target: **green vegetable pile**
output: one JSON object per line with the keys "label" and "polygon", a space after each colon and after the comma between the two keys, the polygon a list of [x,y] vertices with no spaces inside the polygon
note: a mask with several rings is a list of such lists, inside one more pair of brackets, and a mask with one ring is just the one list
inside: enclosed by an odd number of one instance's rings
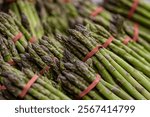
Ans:
{"label": "green vegetable pile", "polygon": [[149,14],[150,8],[150,4],[147,4],[140,0],[137,7],[130,18],[128,16],[134,0],[110,0],[101,4],[96,4],[89,0],[24,0],[7,0],[1,4],[0,21],[0,99],[5,100],[17,100],[21,99],[28,100],[97,100],[150,100],[150,38],[149,34],[150,20]]}

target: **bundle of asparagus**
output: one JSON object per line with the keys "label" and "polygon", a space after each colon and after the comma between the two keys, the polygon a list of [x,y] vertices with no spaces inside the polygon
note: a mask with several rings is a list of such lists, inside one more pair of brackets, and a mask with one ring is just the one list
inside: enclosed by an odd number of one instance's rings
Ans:
{"label": "bundle of asparagus", "polygon": [[[8,91],[4,85],[3,86],[4,81],[3,83],[3,77],[0,76],[0,100],[15,100],[16,99],[9,91],[9,89]],[[2,69],[1,70],[2,72]]]}
{"label": "bundle of asparagus", "polygon": [[[40,6],[41,11],[43,8],[43,6],[45,6],[46,13],[42,13],[42,16],[47,17],[44,21],[45,21],[44,23],[44,27],[47,35],[48,31],[50,34],[50,32],[55,33],[57,29],[58,30],[62,32],[62,33],[66,33],[68,28],[70,27],[74,27],[76,23],[80,23],[82,22],[82,18],[79,15],[77,10],[74,5],[74,1],[70,2],[69,1],[67,2],[63,0],[61,0],[51,1],[51,5],[50,3],[49,5],[50,1],[46,0],[42,3],[45,5],[41,5]],[[41,14],[42,11],[39,13]],[[49,25],[49,26],[47,25],[48,23]],[[63,10],[63,14],[62,12]]]}
{"label": "bundle of asparagus", "polygon": [[25,0],[26,1],[20,0],[16,0],[15,2],[11,3],[10,4],[10,9],[16,14],[17,18],[17,20],[18,18],[20,22],[21,21],[23,26],[30,32],[32,36],[38,39],[40,39],[43,35],[44,31],[39,17],[38,16],[35,6],[35,2],[34,4],[35,1],[31,1]]}
{"label": "bundle of asparagus", "polygon": [[118,13],[124,15],[124,16],[129,18],[132,19],[132,20],[137,22],[145,27],[149,28],[150,26],[149,20],[150,18],[149,12],[150,10],[150,5],[146,3],[142,0],[108,0],[108,2],[106,2],[105,7],[111,11],[115,13]]}
{"label": "bundle of asparagus", "polygon": [[[123,50],[120,48],[116,48],[114,45],[112,48],[110,47],[114,44],[111,43],[108,47],[109,47],[113,50],[111,51],[108,49],[102,48],[91,58],[93,61],[94,65],[95,65],[102,76],[106,81],[114,85],[116,85],[116,81],[114,81],[114,79],[121,84],[121,87],[126,90],[127,90],[128,93],[136,99],[142,99],[146,98],[149,99],[149,80],[147,79],[149,76],[150,75],[146,74],[150,72],[141,71],[144,69],[142,68],[149,70],[149,66],[144,64],[140,62],[138,63],[141,63],[141,69],[137,70],[139,67],[136,69],[130,65],[127,61],[133,62],[134,63],[133,59],[137,61],[137,59]],[[99,35],[99,38],[94,38],[89,32],[84,29],[86,28],[79,26],[81,27],[76,27],[79,29],[77,30],[69,30],[70,35],[71,33],[72,38],[68,38],[68,42],[72,45],[79,51],[81,52],[83,56],[85,56],[92,50],[99,44],[102,42],[105,37]],[[127,62],[122,59],[122,56],[126,57]],[[140,72],[145,72],[145,76],[143,73]],[[81,59],[85,60],[82,58],[81,58]],[[117,56],[116,54],[117,51]],[[147,87],[146,85],[147,83]]]}
{"label": "bundle of asparagus", "polygon": [[[137,59],[138,60],[140,60],[143,64],[144,62],[146,66],[147,64],[149,67],[149,57],[148,57],[150,53],[150,52],[143,48],[142,49],[134,45],[130,44],[130,43],[126,46],[124,42],[124,37],[122,40],[122,37],[119,37],[121,41],[117,40],[114,40],[113,43],[116,43],[114,44],[122,48],[127,52]],[[89,22],[90,21],[86,21],[88,24],[88,28],[94,32],[98,34],[104,35],[106,39],[107,38],[111,35],[111,34],[102,27],[98,25],[93,26],[95,25],[94,24]],[[99,39],[99,41],[101,41],[102,43],[106,42]],[[94,35],[96,36],[92,35],[96,38],[98,38],[98,36]],[[121,50],[120,48],[116,48],[117,49],[121,51]],[[114,48],[116,47],[112,47],[112,49],[116,49]],[[121,56],[124,54],[120,55],[122,54],[119,55]],[[120,54],[118,53],[117,53],[115,54]],[[100,32],[102,31],[103,33]],[[133,49],[136,48],[135,50]],[[130,64],[132,64],[131,62]]]}
{"label": "bundle of asparagus", "polygon": [[[9,11],[10,15],[2,12],[0,14],[0,28],[1,32],[0,37],[0,86],[5,87],[5,91],[0,89],[0,98],[5,99],[69,99],[100,100],[107,99],[118,100],[122,99],[129,100],[137,99],[138,100],[143,100],[150,99],[150,44],[150,38],[148,35],[149,30],[143,26],[134,23],[118,15],[116,15],[89,1],[72,1],[56,0],[52,1],[46,0],[41,1],[37,0],[33,2],[17,0],[11,3],[10,6],[12,11]],[[144,15],[144,10],[149,8],[148,7],[141,11],[137,10],[133,15],[133,19],[135,18],[138,23],[143,24],[136,16],[140,14],[141,19],[145,19],[144,21],[148,19],[148,17]],[[107,4],[117,8],[117,4],[124,3],[127,6],[122,9],[129,8],[131,1],[124,2],[123,0],[118,0],[118,3],[115,3],[111,0]],[[140,1],[138,9],[141,9],[144,5]],[[35,40],[34,36],[39,39]],[[43,26],[40,25],[42,21]],[[36,28],[38,24],[40,27]],[[26,89],[27,85],[30,87]]]}
{"label": "bundle of asparagus", "polygon": [[[35,75],[31,70],[27,69],[23,69],[22,72],[10,66],[6,63],[1,60],[1,64],[0,65],[2,70],[1,77],[3,78],[3,82],[7,89],[16,97],[18,97],[31,100],[32,99],[38,99],[42,100],[55,99],[53,100],[64,99],[62,100],[70,99],[70,98],[55,88],[54,88],[50,82],[46,77]],[[29,88],[27,93],[25,92],[23,92],[26,86],[26,84],[28,84],[33,77],[37,77],[36,82]]]}
{"label": "bundle of asparagus", "polygon": [[[138,41],[132,44],[138,46],[138,48],[142,46],[147,50],[150,51],[149,40],[148,31],[145,27],[139,26],[136,28],[134,23],[131,21],[126,20],[121,17],[117,15],[115,15],[111,13],[106,10],[101,6],[98,6],[94,4],[92,4],[88,1],[84,2],[81,2],[79,6],[78,4],[77,7],[79,10],[80,15],[82,15],[84,17],[88,18],[96,23],[101,25],[103,26],[113,34],[114,36],[122,34],[121,35],[121,37],[126,38],[128,36],[130,36],[134,41]],[[135,31],[138,31],[137,35],[136,33],[135,35]]]}
{"label": "bundle of asparagus", "polygon": [[[138,31],[138,36],[137,41],[143,45],[143,47],[144,45],[146,49],[147,48],[150,52],[150,48],[149,48],[147,44],[146,46],[146,43],[150,43],[150,41],[149,30],[143,27],[138,25],[137,29]],[[125,21],[123,25],[125,32],[129,35],[134,38],[136,27],[135,28],[136,24],[130,21]]]}
{"label": "bundle of asparagus", "polygon": [[12,40],[14,41],[12,42],[14,42],[16,46],[19,51],[20,52],[24,52],[26,47],[27,47],[27,42],[25,38],[20,31],[13,20],[12,20],[11,16],[8,15],[2,12],[0,14],[0,30],[3,35],[7,36],[7,39]]}
{"label": "bundle of asparagus", "polygon": [[1,34],[0,38],[0,42],[1,46],[0,45],[1,56],[3,57],[4,61],[8,62],[10,65],[15,65],[14,61],[13,61],[12,57],[18,57],[19,56],[17,51],[16,48],[15,48],[13,43],[12,40],[8,40],[7,42],[6,38],[4,38]]}
{"label": "bundle of asparagus", "polygon": [[[88,100],[91,99],[99,100],[106,99],[113,99],[117,100],[122,99],[134,99],[122,90],[120,89],[119,88],[119,87],[111,85],[111,84],[105,81],[91,68],[85,63],[79,60],[73,56],[70,52],[66,51],[64,57],[65,55],[63,66],[61,73],[60,75],[59,73],[58,79],[61,80],[63,87],[68,93],[73,96],[73,99],[80,99],[80,98]],[[98,80],[94,89],[90,90],[90,85],[94,80]]]}
{"label": "bundle of asparagus", "polygon": [[[132,37],[135,38],[135,30],[139,31],[138,32],[138,36],[137,41],[147,48],[149,50],[150,50],[149,45],[148,46],[147,41],[149,44],[150,40],[150,39],[149,35],[148,37],[149,31],[147,27],[149,26],[148,22],[149,16],[147,15],[149,11],[148,9],[150,8],[149,4],[146,4],[145,2],[138,0],[137,3],[138,1],[138,5],[137,7],[133,13],[134,13],[131,19],[133,19],[133,21],[135,21],[140,24],[136,28],[136,23],[134,23],[131,21],[125,21],[123,25],[125,32]],[[111,0],[109,1],[107,2],[109,3],[104,4],[104,7],[109,10],[115,13],[118,12],[116,13],[120,14],[124,16],[125,16],[129,15],[126,13],[130,12],[129,13],[132,11],[128,11],[128,7],[131,7],[132,3],[131,2],[135,3],[135,1],[133,1],[127,0],[129,1],[118,0],[118,2],[113,2],[115,1]],[[120,6],[121,4],[122,6],[121,8]],[[114,9],[116,10],[111,10]],[[118,6],[119,5],[119,8]]]}

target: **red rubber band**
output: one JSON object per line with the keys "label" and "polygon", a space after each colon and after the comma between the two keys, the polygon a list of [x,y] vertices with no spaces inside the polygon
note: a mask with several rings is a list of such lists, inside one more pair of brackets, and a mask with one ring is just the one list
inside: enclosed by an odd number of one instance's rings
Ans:
{"label": "red rubber band", "polygon": [[123,42],[126,46],[131,39],[128,35],[123,41]]}
{"label": "red rubber band", "polygon": [[100,48],[102,48],[102,45],[98,45],[98,46],[93,49],[93,50],[89,52],[83,60],[84,63],[86,61],[99,51]]}
{"label": "red rubber band", "polygon": [[24,97],[30,88],[33,84],[38,78],[39,76],[35,74],[31,79],[25,86],[22,91],[18,96],[18,97],[23,98],[24,98]]}
{"label": "red rubber band", "polygon": [[132,17],[138,6],[139,2],[139,0],[134,0],[133,4],[132,5],[130,12],[129,10],[128,17],[129,19],[132,18]]}
{"label": "red rubber band", "polygon": [[4,85],[0,85],[0,91],[5,90],[6,90],[6,87]]}
{"label": "red rubber band", "polygon": [[22,39],[20,38],[24,35],[20,32],[12,39],[15,44],[19,39]]}
{"label": "red rubber band", "polygon": [[40,73],[42,75],[51,68],[48,66],[47,66],[41,70]]}
{"label": "red rubber band", "polygon": [[36,39],[33,35],[33,37],[29,39],[30,44],[31,43],[35,43],[36,41]]}
{"label": "red rubber band", "polygon": [[139,35],[139,24],[135,23],[134,26],[134,34],[133,39],[136,43],[138,41]]}
{"label": "red rubber band", "polygon": [[8,63],[12,66],[16,64],[12,59],[7,62]]}
{"label": "red rubber band", "polygon": [[112,36],[108,37],[110,38],[101,46],[105,48],[108,47],[113,40],[115,38]]}
{"label": "red rubber band", "polygon": [[100,48],[106,48],[108,45],[109,47],[109,45],[113,40],[114,39],[112,35],[110,38],[109,36],[109,38],[103,45],[99,45],[95,47],[92,51],[89,52],[83,60],[84,63],[86,61],[98,52]]}
{"label": "red rubber band", "polygon": [[105,9],[103,7],[99,7],[95,9],[91,14],[91,16],[95,17],[103,11]]}
{"label": "red rubber band", "polygon": [[78,99],[80,99],[87,94],[94,88],[95,88],[95,86],[99,83],[100,79],[101,78],[99,74],[97,74],[95,79],[84,91],[79,94]]}

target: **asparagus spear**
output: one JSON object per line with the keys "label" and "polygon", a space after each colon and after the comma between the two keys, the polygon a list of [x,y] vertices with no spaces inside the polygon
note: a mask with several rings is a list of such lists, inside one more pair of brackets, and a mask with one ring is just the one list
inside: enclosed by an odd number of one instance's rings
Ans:
{"label": "asparagus spear", "polygon": [[40,21],[39,17],[35,8],[35,4],[34,6],[33,3],[29,3],[29,5],[33,14],[35,21],[34,19],[34,23],[36,20],[36,24],[34,29],[37,33],[37,38],[41,38],[43,36],[44,32],[43,28]]}
{"label": "asparagus spear", "polygon": [[64,47],[55,39],[53,37],[49,37],[43,36],[43,38],[41,39],[47,40],[49,43],[50,44],[54,46],[60,53],[64,53],[63,52]]}
{"label": "asparagus spear", "polygon": [[111,57],[112,55],[112,58],[114,58],[118,64],[119,64],[131,74],[137,81],[141,84],[149,91],[149,82],[144,75],[142,75],[139,71],[135,69],[130,65],[119,57],[117,56],[113,53],[109,51],[106,52],[108,52]]}
{"label": "asparagus spear", "polygon": [[[13,39],[14,37],[15,36],[11,34],[4,25],[0,23],[0,30],[1,30],[3,34],[8,36],[8,39]],[[15,44],[17,48],[19,51],[19,52],[23,53],[25,50],[25,48],[17,41]]]}
{"label": "asparagus spear", "polygon": [[[13,26],[11,26],[9,22],[8,23],[7,19],[4,18],[3,15],[0,15],[0,22],[12,33],[15,37],[19,32],[20,31],[16,28],[13,28]],[[24,37],[23,36],[18,40],[23,46],[24,47],[26,48],[27,47],[27,43]],[[10,20],[9,18],[8,20]],[[13,21],[12,20],[12,22],[13,22]]]}
{"label": "asparagus spear", "polygon": [[46,66],[47,66],[42,60],[36,53],[32,48],[32,46],[28,46],[28,51],[30,55],[36,62],[37,64],[38,62],[38,65],[42,68]]}
{"label": "asparagus spear", "polygon": [[61,58],[63,57],[62,53],[61,53],[57,50],[56,50],[54,46],[50,44],[45,40],[40,40],[40,44],[44,45],[45,46],[50,50],[48,51],[51,51],[56,57]]}
{"label": "asparagus spear", "polygon": [[11,53],[13,57],[19,57],[19,54],[13,42],[11,41],[13,40],[9,40],[3,39],[8,42],[8,48]]}
{"label": "asparagus spear", "polygon": [[[83,84],[84,83],[79,80],[78,79],[79,76],[76,75],[75,77],[73,73],[69,73],[68,71],[63,71],[63,73],[69,81],[75,85],[77,87],[82,90],[85,90],[87,87],[87,85]],[[87,94],[91,97],[93,98],[91,99],[99,100],[103,98],[100,96],[93,90],[94,91],[91,91]],[[81,78],[81,77],[80,76],[80,78]],[[83,78],[82,77],[82,79],[83,79]]]}
{"label": "asparagus spear", "polygon": [[30,28],[33,36],[36,37],[37,37],[35,30],[35,28],[34,30],[36,23],[35,25],[36,22],[34,18],[31,10],[30,11],[30,6],[28,5],[28,1],[17,0],[17,5],[20,10],[21,11],[29,18],[27,19],[31,19],[29,20],[30,24]]}
{"label": "asparagus spear", "polygon": [[0,48],[3,58],[6,62],[12,62],[13,60],[12,61],[12,56],[9,51],[5,44],[4,43],[2,38],[3,38],[1,35],[0,44],[1,44]]}
{"label": "asparagus spear", "polygon": [[[59,75],[59,77],[57,78],[61,79],[62,84],[63,82],[64,88],[65,86],[68,90],[67,91],[69,90],[69,94],[70,92],[71,94],[77,96],[73,98],[77,98],[77,97],[82,91],[78,88],[73,85],[69,82],[67,81],[66,77],[62,76],[64,75]],[[92,99],[88,96],[86,95],[81,98],[84,100],[90,100]]]}
{"label": "asparagus spear", "polygon": [[19,10],[16,3],[14,3],[16,2],[12,3],[9,5],[11,10],[14,11],[17,16],[17,17],[19,20],[20,22],[21,20],[21,16],[20,18]]}

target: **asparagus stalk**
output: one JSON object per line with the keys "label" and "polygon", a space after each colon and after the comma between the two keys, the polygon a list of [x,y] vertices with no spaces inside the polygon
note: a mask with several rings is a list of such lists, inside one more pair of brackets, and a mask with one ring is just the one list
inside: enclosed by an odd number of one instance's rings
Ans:
{"label": "asparagus stalk", "polygon": [[19,57],[19,54],[13,42],[11,41],[13,40],[9,40],[3,39],[8,42],[8,48],[11,53],[13,57]]}
{"label": "asparagus stalk", "polygon": [[20,10],[21,11],[29,18],[27,19],[31,19],[29,20],[30,24],[30,28],[33,36],[36,37],[37,37],[35,30],[36,29],[34,29],[36,24],[34,23],[36,23],[31,10],[30,11],[30,6],[28,5],[28,1],[17,0],[17,5]]}
{"label": "asparagus stalk", "polygon": [[40,40],[40,44],[46,46],[49,50],[50,51],[57,57],[60,59],[63,57],[62,53],[61,53],[57,50],[56,50],[54,46],[50,44],[45,40]]}
{"label": "asparagus stalk", "polygon": [[145,76],[141,74],[141,73],[126,62],[122,59],[110,51],[106,51],[108,52],[111,57],[112,55],[112,59],[113,57],[119,65],[120,65],[130,73],[137,81],[141,84],[149,91],[150,87],[149,86],[149,82]]}
{"label": "asparagus stalk", "polygon": [[12,60],[12,56],[9,51],[5,44],[4,43],[2,39],[3,37],[1,35],[0,44],[1,46],[0,47],[1,53],[3,57],[3,59],[7,62],[13,61]]}
{"label": "asparagus stalk", "polygon": [[[0,15],[0,22],[12,33],[15,37],[19,32],[19,31],[16,27],[12,26],[11,25],[7,20],[7,19],[4,18],[3,15],[4,14]],[[27,46],[27,43],[24,37],[21,37],[18,41],[21,43],[24,48],[28,47]],[[10,20],[9,18],[8,20]],[[12,22],[13,22],[13,21],[12,20]]]}
{"label": "asparagus stalk", "polygon": [[[68,71],[63,71],[63,73],[71,83],[72,83],[77,87],[83,91],[84,90],[87,88],[87,85],[83,84],[83,82],[81,82],[79,79],[78,81],[78,76],[79,77],[77,74],[75,77],[73,73],[69,73]],[[100,96],[93,90],[92,92],[91,90],[88,94],[92,99],[96,100],[100,100],[103,98]],[[79,78],[80,79],[82,77]],[[82,79],[83,79],[84,78],[82,78]]]}
{"label": "asparagus stalk", "polygon": [[[63,82],[64,87],[67,87],[65,88],[69,89],[69,94],[70,93],[73,95],[75,95],[74,99],[77,99],[77,97],[82,91],[78,88],[73,85],[69,82],[67,81],[66,77],[62,76],[64,75],[59,75],[59,79],[61,79],[62,84]],[[86,95],[81,98],[84,100],[90,100],[92,99],[88,96]],[[67,90],[67,91],[68,91],[68,90]]]}
{"label": "asparagus stalk", "polygon": [[[14,37],[15,36],[11,34],[4,25],[0,23],[0,29],[2,33],[8,36],[8,39],[13,39]],[[19,52],[23,53],[25,50],[25,48],[20,44],[21,43],[17,41],[15,44],[16,46],[19,51]]]}

